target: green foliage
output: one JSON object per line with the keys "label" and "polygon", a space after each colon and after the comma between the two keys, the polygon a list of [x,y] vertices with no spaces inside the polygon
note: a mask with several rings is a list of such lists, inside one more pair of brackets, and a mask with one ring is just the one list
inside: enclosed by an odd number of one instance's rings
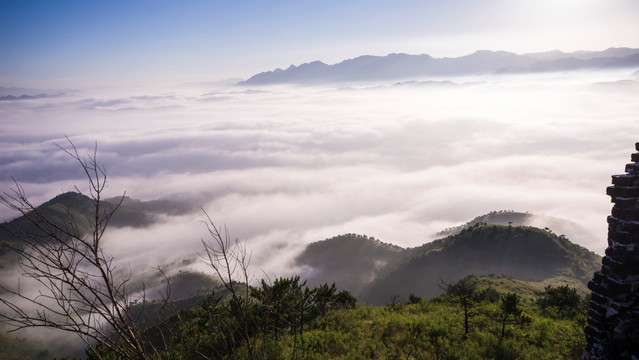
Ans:
{"label": "green foliage", "polygon": [[[298,348],[306,333],[317,320],[341,309],[353,309],[357,300],[347,291],[337,291],[335,285],[325,284],[311,289],[297,277],[276,279],[272,284],[262,281],[259,287],[251,288],[250,299],[225,299],[214,293],[208,296],[197,305],[180,311],[173,320],[174,326],[164,333],[172,333],[171,344],[171,358],[194,359],[203,358],[203,353],[209,358],[217,359],[256,357],[260,358],[275,359],[288,342],[292,341],[294,350]],[[243,309],[248,309],[247,319],[244,318]],[[285,343],[280,342],[283,337],[287,339]]]}
{"label": "green foliage", "polygon": [[585,311],[585,304],[575,288],[572,288],[566,285],[554,287],[552,285],[548,285],[540,295],[536,302],[539,307],[543,310],[546,315],[556,318],[567,318],[572,319]]}
{"label": "green foliage", "polygon": [[210,354],[216,358],[222,358],[239,346],[242,337],[240,320],[235,308],[229,303],[220,303],[220,297],[215,294],[211,294],[198,305],[187,309],[181,312],[177,332],[174,338],[176,345],[172,353],[176,356],[180,355],[188,359],[197,359],[199,354]]}
{"label": "green foliage", "polygon": [[498,312],[495,314],[497,319],[501,322],[501,339],[506,335],[506,326],[510,324],[517,324],[522,326],[533,321],[528,315],[524,314],[522,308],[520,307],[521,299],[516,293],[509,293],[501,296],[501,299]]}
{"label": "green foliage", "polygon": [[409,303],[412,304],[416,304],[421,302],[422,300],[422,298],[412,293],[410,293],[409,296]]}
{"label": "green foliage", "polygon": [[480,301],[486,301],[494,303],[500,300],[500,294],[494,287],[490,286],[488,287],[483,289],[476,292],[475,298]]}
{"label": "green foliage", "polygon": [[[358,306],[348,292],[338,292],[335,286],[326,284],[311,289],[297,277],[276,279],[273,283],[262,282],[259,287],[252,288],[250,299],[241,299],[248,302],[250,313],[249,328],[244,328],[238,308],[247,304],[236,304],[217,293],[208,295],[197,305],[182,310],[168,325],[164,335],[173,335],[168,340],[171,345],[170,352],[161,355],[163,359],[444,359],[579,359],[586,341],[583,332],[585,315],[560,318],[550,314],[538,304],[548,297],[555,300],[557,287],[550,287],[533,302],[515,293],[498,294],[499,301],[490,301],[497,290],[492,284],[502,280],[509,284],[508,278],[470,276],[448,286],[447,295],[429,299],[413,296],[413,301],[385,306]],[[465,315],[460,302],[461,296],[466,296],[472,305],[471,328],[466,332],[464,320]],[[243,339],[247,333],[250,339],[252,351]],[[110,359],[107,351],[100,354]]]}
{"label": "green foliage", "polygon": [[[407,303],[381,307],[359,306],[354,309],[337,311],[318,320],[295,341],[292,334],[284,335],[270,347],[280,351],[269,358],[276,359],[483,359],[579,359],[585,340],[580,322],[548,318],[537,311],[536,305],[523,303],[515,294],[507,294],[499,304],[486,301],[478,302],[473,331],[464,334],[463,316],[458,303],[449,297],[440,297],[412,304]],[[509,322],[502,337],[502,319],[495,317],[499,313],[508,314]]]}
{"label": "green foliage", "polygon": [[470,275],[459,281],[445,286],[447,295],[458,300],[464,312],[464,333],[468,335],[470,324],[471,310],[478,296],[476,279],[474,275]]}

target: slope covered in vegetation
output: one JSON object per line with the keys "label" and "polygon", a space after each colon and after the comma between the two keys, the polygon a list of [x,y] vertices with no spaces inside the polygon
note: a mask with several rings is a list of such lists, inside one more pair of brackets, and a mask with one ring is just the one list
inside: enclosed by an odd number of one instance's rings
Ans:
{"label": "slope covered in vegetation", "polygon": [[[600,265],[599,256],[548,230],[519,226],[487,225],[480,221],[456,234],[415,248],[405,249],[362,235],[346,234],[312,244],[297,258],[297,266],[310,269],[308,283],[299,277],[281,278],[251,286],[233,281],[222,284],[204,274],[182,272],[170,277],[173,292],[167,308],[155,300],[134,304],[132,309],[145,333],[150,358],[212,359],[384,359],[393,358],[416,359],[535,359],[578,358],[583,347],[584,307],[585,283]],[[91,199],[68,192],[38,207],[55,224],[62,226],[73,223],[80,227],[94,208]],[[35,346],[31,351],[28,341],[4,335],[1,340],[7,349],[0,357],[26,355],[33,357],[50,356],[51,352]],[[31,231],[23,217],[4,225],[14,230]],[[143,204],[128,207],[123,214],[132,219]],[[238,296],[225,286],[236,286],[247,290]],[[107,358],[112,355],[108,349],[98,348],[98,353]],[[358,306],[350,291],[355,292],[361,301]],[[122,223],[117,226],[135,226]]]}
{"label": "slope covered in vegetation", "polygon": [[352,234],[345,234],[311,244],[296,258],[297,266],[308,266],[313,270],[304,275],[310,284],[320,284],[327,281],[334,281],[338,287],[347,289],[355,294],[359,293],[367,283],[373,280],[379,271],[385,266],[398,260],[404,253],[404,249],[395,245],[387,244],[367,236]]}
{"label": "slope covered in vegetation", "polygon": [[380,304],[388,303],[394,297],[407,298],[411,292],[420,296],[434,296],[441,293],[440,283],[456,281],[470,274],[484,275],[493,274],[505,274],[519,280],[540,282],[555,278],[573,279],[585,284],[600,265],[600,258],[594,253],[550,232],[530,227],[518,227],[494,225],[484,225],[466,229],[460,233],[440,241],[440,248],[434,249],[430,246],[416,249],[412,257],[407,261],[387,267],[360,295],[360,299],[369,303]]}

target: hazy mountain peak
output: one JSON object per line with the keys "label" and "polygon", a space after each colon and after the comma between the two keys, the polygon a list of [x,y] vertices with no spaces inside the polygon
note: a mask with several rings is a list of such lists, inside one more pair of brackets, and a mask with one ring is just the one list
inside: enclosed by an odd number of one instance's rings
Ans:
{"label": "hazy mountain peak", "polygon": [[607,68],[639,66],[639,49],[623,48],[610,48],[603,51],[565,53],[559,50],[519,55],[508,51],[479,50],[464,56],[453,58],[434,58],[426,54],[416,55],[401,53],[393,53],[383,56],[363,55],[331,65],[318,61],[314,61],[297,66],[292,65],[285,70],[277,69],[255,75],[237,85],[262,85],[288,83],[301,84],[310,83],[385,80],[414,80],[420,78],[445,75],[450,76],[474,74],[486,74],[506,72],[547,72],[572,70],[584,68]]}

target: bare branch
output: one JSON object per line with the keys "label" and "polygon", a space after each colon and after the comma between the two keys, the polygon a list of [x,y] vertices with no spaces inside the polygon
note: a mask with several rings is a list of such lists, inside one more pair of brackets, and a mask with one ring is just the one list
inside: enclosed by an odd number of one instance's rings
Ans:
{"label": "bare branch", "polygon": [[[88,181],[88,196],[94,207],[90,216],[80,219],[69,209],[63,222],[51,219],[29,200],[22,185],[13,178],[14,188],[0,196],[0,203],[21,214],[32,226],[34,230],[15,230],[11,233],[18,241],[6,244],[17,256],[21,276],[38,290],[34,293],[25,292],[23,285],[14,288],[0,284],[0,321],[10,325],[12,331],[28,328],[51,328],[77,334],[98,357],[97,348],[98,344],[116,354],[117,358],[144,359],[152,346],[144,336],[144,332],[139,325],[139,315],[134,315],[132,310],[133,296],[126,287],[131,279],[131,270],[123,276],[115,275],[116,268],[113,257],[105,253],[101,246],[101,240],[113,215],[121,205],[125,195],[124,193],[114,205],[106,202],[103,197],[107,182],[106,169],[97,162],[97,143],[90,155],[82,156],[68,137],[69,148],[55,145],[79,163]],[[167,276],[161,271],[162,276],[167,280],[167,293],[171,294]],[[161,310],[168,304],[168,295],[161,305]],[[143,305],[146,295],[143,288],[141,295]]]}
{"label": "bare branch", "polygon": [[222,230],[216,226],[206,211],[202,209],[207,221],[203,222],[210,235],[208,240],[202,240],[205,253],[204,256],[207,263],[213,270],[218,278],[231,295],[231,305],[239,313],[241,321],[240,328],[234,330],[240,332],[247,348],[250,358],[255,358],[255,342],[257,338],[251,336],[250,330],[253,326],[250,311],[251,302],[250,297],[250,280],[249,269],[251,254],[247,251],[246,246],[237,239],[232,240],[226,227]]}

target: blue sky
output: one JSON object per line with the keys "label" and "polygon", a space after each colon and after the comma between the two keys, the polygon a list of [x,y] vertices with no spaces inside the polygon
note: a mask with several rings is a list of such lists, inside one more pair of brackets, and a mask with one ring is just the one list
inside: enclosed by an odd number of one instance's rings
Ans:
{"label": "blue sky", "polygon": [[391,52],[426,53],[436,56],[459,56],[481,49],[514,51],[519,53],[560,49],[565,51],[584,50],[600,50],[614,46],[639,47],[639,2],[630,0],[530,0],[514,1],[498,0],[476,1],[463,0],[431,1],[238,1],[0,1],[0,86],[79,86],[156,81],[208,81],[229,77],[248,77],[258,72],[319,59],[330,64],[364,54],[384,55]]}

